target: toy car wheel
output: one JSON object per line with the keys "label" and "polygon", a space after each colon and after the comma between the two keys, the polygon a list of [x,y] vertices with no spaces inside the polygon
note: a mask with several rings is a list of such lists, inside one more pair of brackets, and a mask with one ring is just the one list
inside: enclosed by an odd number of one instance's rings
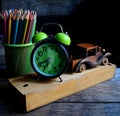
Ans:
{"label": "toy car wheel", "polygon": [[106,56],[102,61],[103,66],[104,65],[107,65],[108,63],[108,58]]}
{"label": "toy car wheel", "polygon": [[86,65],[85,64],[81,64],[79,68],[79,72],[82,72],[86,70]]}

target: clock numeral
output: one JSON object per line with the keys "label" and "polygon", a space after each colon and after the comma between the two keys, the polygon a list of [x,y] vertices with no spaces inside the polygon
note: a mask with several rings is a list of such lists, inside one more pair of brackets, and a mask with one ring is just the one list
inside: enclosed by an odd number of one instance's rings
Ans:
{"label": "clock numeral", "polygon": [[46,67],[47,66],[41,66],[43,67],[43,71],[45,71]]}
{"label": "clock numeral", "polygon": [[47,47],[43,46],[42,49],[43,47],[43,52],[47,52]]}
{"label": "clock numeral", "polygon": [[43,51],[37,51],[38,55],[38,56],[42,56],[43,55]]}
{"label": "clock numeral", "polygon": [[42,62],[38,62],[38,66],[39,68],[42,67],[44,72],[47,67],[48,67],[49,61],[44,61]]}
{"label": "clock numeral", "polygon": [[46,62],[43,67],[42,65],[43,68],[43,71],[45,71],[45,70],[48,66],[49,62],[47,60]]}
{"label": "clock numeral", "polygon": [[38,67],[41,67],[41,64],[43,63],[39,62],[38,63]]}

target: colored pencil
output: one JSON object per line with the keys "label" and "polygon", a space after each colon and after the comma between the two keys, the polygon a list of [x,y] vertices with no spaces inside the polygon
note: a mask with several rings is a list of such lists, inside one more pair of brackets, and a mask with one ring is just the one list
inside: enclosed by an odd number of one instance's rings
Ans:
{"label": "colored pencil", "polygon": [[3,17],[3,21],[4,33],[4,42],[8,43],[7,42],[7,24],[8,16],[6,11],[2,11]]}
{"label": "colored pencil", "polygon": [[37,15],[36,11],[35,13],[34,11],[34,20],[32,30],[30,37],[30,43],[32,40],[33,35],[34,36],[36,28],[36,23],[37,19],[36,21]]}
{"label": "colored pencil", "polygon": [[5,43],[12,44],[23,44],[28,43],[32,41],[32,38],[35,33],[36,25],[36,19],[37,13],[34,11],[19,9],[11,9],[9,10],[2,10],[2,19],[4,28],[3,30]]}
{"label": "colored pencil", "polygon": [[22,15],[20,19],[19,18],[18,31],[16,39],[16,44],[21,44],[22,42],[22,34],[23,24],[23,20],[24,22]]}
{"label": "colored pencil", "polygon": [[24,40],[26,40],[25,43],[29,43],[30,41],[30,36],[32,32],[33,25],[34,19],[34,12],[31,11],[30,14],[29,22],[28,23],[28,27],[26,35],[26,39]]}
{"label": "colored pencil", "polygon": [[27,30],[29,18],[29,11],[27,11],[26,15],[25,13],[25,18],[23,24],[23,33],[22,44],[24,44],[25,40],[25,38]]}
{"label": "colored pencil", "polygon": [[11,29],[12,19],[12,13],[10,9],[8,19],[8,44],[10,44],[11,33]]}

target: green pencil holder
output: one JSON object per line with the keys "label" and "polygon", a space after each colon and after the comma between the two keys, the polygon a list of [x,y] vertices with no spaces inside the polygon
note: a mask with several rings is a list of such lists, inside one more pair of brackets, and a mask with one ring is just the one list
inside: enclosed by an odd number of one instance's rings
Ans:
{"label": "green pencil holder", "polygon": [[8,73],[13,76],[27,75],[30,74],[34,73],[34,72],[31,65],[30,59],[31,53],[34,47],[34,44],[33,43],[30,43],[26,44],[4,44],[5,50],[6,64]]}

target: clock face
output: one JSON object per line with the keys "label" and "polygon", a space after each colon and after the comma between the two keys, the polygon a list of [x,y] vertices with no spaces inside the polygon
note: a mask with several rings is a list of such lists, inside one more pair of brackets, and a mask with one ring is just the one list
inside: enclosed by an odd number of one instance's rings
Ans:
{"label": "clock face", "polygon": [[68,64],[68,56],[69,58],[68,54],[63,46],[59,44],[57,44],[50,42],[45,42],[45,43],[37,45],[33,51],[32,54],[32,65],[35,71],[39,74],[43,76],[50,77],[56,77],[61,75],[65,70]]}

